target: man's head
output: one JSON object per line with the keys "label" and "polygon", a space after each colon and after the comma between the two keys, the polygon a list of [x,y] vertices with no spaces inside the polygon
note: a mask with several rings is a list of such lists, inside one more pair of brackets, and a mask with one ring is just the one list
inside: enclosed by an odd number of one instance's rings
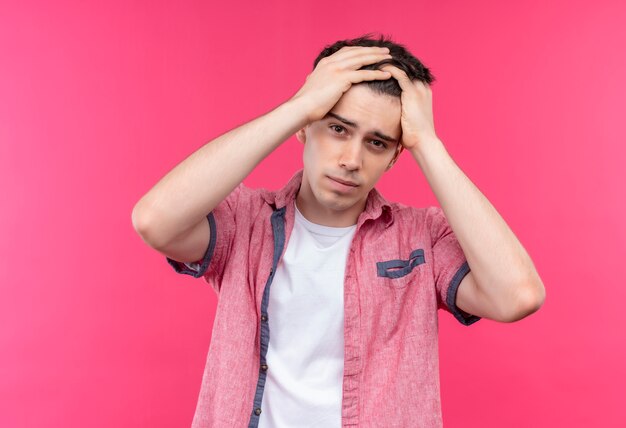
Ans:
{"label": "man's head", "polygon": [[[375,185],[385,171],[389,170],[396,161],[403,148],[401,144],[402,131],[400,123],[401,113],[401,89],[394,77],[384,80],[364,81],[351,86],[324,118],[308,124],[295,135],[305,145],[303,157],[304,165],[303,181],[298,197],[298,208],[312,221],[332,226],[344,226],[354,223],[364,208],[368,193]],[[381,35],[377,40],[367,35],[355,39],[338,41],[324,48],[314,62],[314,69],[322,58],[332,55],[345,46],[376,46],[389,48],[391,59],[364,66],[360,69],[377,69],[386,64],[394,65],[404,71],[411,80],[418,79],[429,84],[435,80],[428,69],[402,46]],[[344,186],[334,180],[350,182],[357,186]]]}
{"label": "man's head", "polygon": [[[389,49],[392,59],[386,60],[361,67],[364,70],[375,70],[386,64],[394,65],[404,71],[411,80],[419,80],[425,83],[430,84],[436,80],[428,68],[423,65],[421,61],[414,56],[402,45],[394,42],[382,35],[377,39],[368,34],[354,39],[337,41],[331,45],[325,47],[314,61],[313,70],[322,58],[329,56],[338,51],[345,46],[386,47]],[[367,81],[358,85],[364,85],[376,93],[388,95],[395,97],[400,97],[401,93],[401,89],[395,79]]]}

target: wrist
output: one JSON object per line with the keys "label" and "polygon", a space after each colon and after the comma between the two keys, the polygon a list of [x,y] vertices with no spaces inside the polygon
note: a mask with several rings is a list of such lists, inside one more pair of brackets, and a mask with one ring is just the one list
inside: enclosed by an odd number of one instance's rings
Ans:
{"label": "wrist", "polygon": [[448,154],[443,142],[437,137],[433,137],[424,140],[409,149],[409,151],[420,166],[422,166],[440,156]]}
{"label": "wrist", "polygon": [[312,110],[311,103],[304,97],[298,94],[296,94],[285,103],[285,104],[292,113],[296,115],[301,126],[302,127],[309,123],[313,122],[312,115]]}

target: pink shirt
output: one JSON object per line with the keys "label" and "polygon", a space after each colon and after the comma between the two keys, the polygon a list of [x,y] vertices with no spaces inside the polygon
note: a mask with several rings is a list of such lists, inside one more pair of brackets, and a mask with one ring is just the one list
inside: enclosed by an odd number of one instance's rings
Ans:
{"label": "pink shirt", "polygon": [[[389,202],[375,188],[370,191],[364,211],[360,214],[346,264],[344,286],[344,359],[342,409],[342,427],[442,427],[439,374],[437,309],[441,308],[451,313],[462,324],[469,325],[481,319],[458,309],[455,303],[458,286],[469,269],[465,256],[441,209],[437,207],[417,208]],[[295,220],[295,199],[303,176],[300,169],[281,190],[251,189],[241,184],[207,216],[211,230],[211,238],[204,258],[194,263],[183,263],[167,258],[177,272],[203,278],[218,294],[217,310],[202,383],[192,428],[257,427],[268,366],[265,359],[270,338],[268,304],[272,280],[285,250]]]}

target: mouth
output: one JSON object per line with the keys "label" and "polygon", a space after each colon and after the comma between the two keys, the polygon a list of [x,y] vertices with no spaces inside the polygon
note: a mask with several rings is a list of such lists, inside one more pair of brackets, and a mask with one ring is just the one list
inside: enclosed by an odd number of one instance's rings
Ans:
{"label": "mouth", "polygon": [[351,181],[345,180],[340,179],[335,177],[329,176],[327,176],[329,179],[345,186],[354,187],[358,187],[358,184]]}

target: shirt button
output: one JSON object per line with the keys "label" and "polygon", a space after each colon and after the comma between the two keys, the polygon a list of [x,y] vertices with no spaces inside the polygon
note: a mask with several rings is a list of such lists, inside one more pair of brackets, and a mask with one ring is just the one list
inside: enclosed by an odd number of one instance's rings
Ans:
{"label": "shirt button", "polygon": [[268,368],[269,367],[265,364],[261,365],[261,367],[262,371],[266,372]]}
{"label": "shirt button", "polygon": [[261,320],[265,322],[266,320],[267,322],[267,317],[264,313],[263,315],[262,313]]}
{"label": "shirt button", "polygon": [[262,414],[261,413],[261,409],[260,408],[256,408],[255,410],[255,414],[258,415]]}

